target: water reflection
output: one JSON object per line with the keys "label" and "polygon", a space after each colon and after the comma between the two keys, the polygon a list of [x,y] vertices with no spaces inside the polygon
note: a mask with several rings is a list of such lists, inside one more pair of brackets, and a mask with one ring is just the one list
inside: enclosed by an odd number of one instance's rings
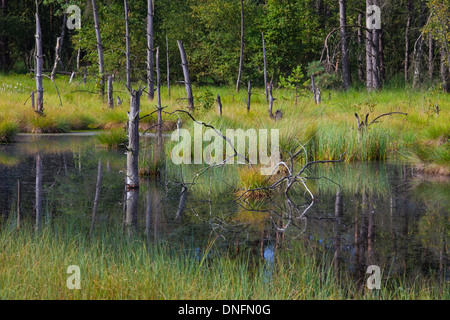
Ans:
{"label": "water reflection", "polygon": [[[0,228],[18,228],[27,224],[33,225],[37,230],[47,227],[55,231],[94,236],[109,233],[135,238],[142,237],[149,244],[163,241],[191,246],[200,260],[208,242],[213,237],[217,239],[211,252],[215,254],[232,251],[237,255],[249,249],[254,259],[264,261],[266,279],[271,279],[275,258],[280,250],[288,249],[296,241],[322,252],[328,252],[337,276],[351,275],[363,288],[368,265],[376,264],[390,276],[405,275],[416,277],[434,274],[442,281],[448,281],[450,276],[448,247],[450,231],[449,201],[450,197],[449,180],[439,181],[419,177],[404,165],[380,163],[320,166],[313,170],[307,183],[314,196],[314,202],[302,187],[293,188],[289,196],[278,195],[268,199],[247,199],[245,203],[236,203],[232,187],[235,168],[228,166],[207,172],[197,185],[185,184],[179,175],[181,169],[186,176],[195,174],[197,168],[173,166],[168,161],[158,177],[140,177],[140,188],[126,188],[126,157],[123,151],[107,151],[94,148],[95,142],[90,138],[49,138],[31,139],[0,148]],[[157,156],[157,161],[164,161],[161,151],[146,153],[150,157]]]}

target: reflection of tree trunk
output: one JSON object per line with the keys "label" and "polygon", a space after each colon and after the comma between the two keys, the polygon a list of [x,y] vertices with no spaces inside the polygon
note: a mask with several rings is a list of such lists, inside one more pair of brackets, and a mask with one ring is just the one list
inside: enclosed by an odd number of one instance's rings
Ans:
{"label": "reflection of tree trunk", "polygon": [[340,254],[341,241],[340,234],[340,224],[343,214],[343,203],[342,194],[340,189],[339,188],[336,192],[335,209],[335,214],[334,235],[335,233],[334,242],[334,265],[336,276],[339,276]]}
{"label": "reflection of tree trunk", "polygon": [[96,191],[95,195],[93,208],[91,225],[90,229],[89,236],[92,236],[95,224],[98,208],[98,204],[100,195],[102,180],[102,162],[103,161],[99,160],[98,165],[98,171],[97,178]]}
{"label": "reflection of tree trunk", "polygon": [[145,234],[148,241],[150,234],[151,219],[152,205],[152,200],[151,195],[149,190],[146,194],[146,216],[145,214],[146,219]]}
{"label": "reflection of tree trunk", "polygon": [[177,220],[181,219],[183,211],[184,211],[186,198],[187,198],[188,189],[184,186],[183,185],[181,191],[180,195],[180,199],[179,203],[178,208],[175,219]]}
{"label": "reflection of tree trunk", "polygon": [[372,207],[370,203],[370,196],[367,210],[368,216],[368,264],[371,265],[373,264],[374,252],[375,232],[375,226],[373,212]]}
{"label": "reflection of tree trunk", "polygon": [[43,166],[42,157],[40,154],[36,154],[36,175],[35,196],[35,202],[36,224],[36,230],[40,230],[40,223],[42,212],[42,188],[43,180],[42,182],[43,176]]}
{"label": "reflection of tree trunk", "polygon": [[129,237],[130,236],[134,235],[137,231],[137,223],[138,205],[139,193],[139,189],[129,189],[127,192],[126,208],[125,227],[128,232]]}

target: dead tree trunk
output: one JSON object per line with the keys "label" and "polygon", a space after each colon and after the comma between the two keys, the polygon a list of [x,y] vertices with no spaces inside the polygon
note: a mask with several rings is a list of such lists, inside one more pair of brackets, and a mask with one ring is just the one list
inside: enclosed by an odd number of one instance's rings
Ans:
{"label": "dead tree trunk", "polygon": [[129,91],[130,91],[131,87],[131,74],[130,53],[129,32],[128,13],[127,2],[128,1],[124,0],[125,21],[126,31],[126,37],[125,35],[126,43],[126,86]]}
{"label": "dead tree trunk", "polygon": [[128,189],[139,188],[139,169],[138,165],[139,153],[139,122],[140,100],[142,92],[141,88],[138,90],[131,89],[130,94],[131,101],[130,102],[130,110],[128,113],[128,140],[129,140],[127,148],[127,178],[126,183]]}
{"label": "dead tree trunk", "polygon": [[446,53],[444,48],[444,44],[442,44],[442,47],[440,51],[440,59],[441,57],[440,66],[440,74],[443,90],[445,92],[450,92],[450,87],[449,74],[448,70],[446,66]]}
{"label": "dead tree trunk", "polygon": [[168,94],[169,99],[171,95],[170,88],[170,73],[169,56],[169,47],[167,33],[166,36],[166,55],[167,73],[167,80]]}
{"label": "dead tree trunk", "polygon": [[342,65],[343,81],[345,90],[348,90],[351,84],[351,73],[349,59],[349,52],[347,38],[346,30],[345,26],[347,25],[346,6],[346,0],[339,0],[340,22],[341,49],[342,55]]}
{"label": "dead tree trunk", "polygon": [[243,61],[244,47],[244,13],[243,0],[240,1],[241,5],[241,28],[240,47],[240,60],[239,65],[238,76],[236,86],[236,92],[239,92],[240,87],[240,83],[242,74]]}
{"label": "dead tree trunk", "polygon": [[158,119],[158,123],[157,127],[158,139],[157,143],[158,149],[156,159],[158,161],[160,160],[162,152],[162,124],[163,126],[162,119],[162,113],[161,92],[161,79],[159,63],[159,47],[157,47],[156,50],[156,58],[157,80],[157,97]]}
{"label": "dead tree trunk", "polygon": [[429,43],[428,46],[429,51],[428,54],[428,78],[430,82],[433,80],[434,70],[434,44],[432,35],[430,34],[428,38]]}
{"label": "dead tree trunk", "polygon": [[93,13],[97,44],[98,56],[99,60],[99,64],[100,86],[100,92],[102,97],[104,97],[105,90],[105,80],[103,54],[103,50],[101,37],[99,21],[97,8],[95,0],[92,0]]}
{"label": "dead tree trunk", "polygon": [[183,44],[181,40],[177,40],[178,45],[181,57],[183,72],[184,76],[184,80],[186,91],[188,103],[188,106],[191,112],[194,111],[194,101],[193,97],[191,84],[189,75],[189,71],[188,64]]}
{"label": "dead tree trunk", "polygon": [[[364,82],[365,81],[364,74],[363,61],[362,57],[362,53],[358,53],[358,77],[360,82]],[[363,38],[362,33],[363,33],[362,28],[358,28],[357,35],[357,39],[359,46],[361,46],[363,42]],[[358,13],[358,25],[361,25],[362,21],[362,13]]]}
{"label": "dead tree trunk", "polygon": [[148,90],[147,99],[152,101],[154,98],[154,76],[153,55],[153,47],[154,43],[153,38],[153,27],[154,7],[153,0],[148,0],[147,3],[147,61],[147,86]]}
{"label": "dead tree trunk", "polygon": [[[414,49],[414,57],[413,55],[414,61],[413,63],[414,67],[413,84],[413,88],[417,88],[418,85],[420,80],[420,66],[422,58],[423,44],[423,35],[421,34],[415,44]],[[418,49],[417,46],[417,42],[418,44]]]}
{"label": "dead tree trunk", "polygon": [[217,94],[217,98],[218,110],[220,117],[222,114],[222,106],[221,99],[219,94]]}
{"label": "dead tree trunk", "polygon": [[263,52],[264,70],[264,81],[265,91],[266,101],[268,102],[269,100],[267,86],[268,86],[267,77],[267,70],[266,57],[265,42],[264,38],[264,34],[262,31],[262,40]]}
{"label": "dead tree trunk", "polygon": [[249,80],[248,83],[248,93],[247,108],[247,115],[250,111],[251,99],[251,80]]}
{"label": "dead tree trunk", "polygon": [[55,51],[55,59],[53,67],[51,74],[51,80],[54,80],[58,64],[60,60],[60,51],[61,39],[59,36],[57,39]]}
{"label": "dead tree trunk", "polygon": [[114,108],[114,99],[113,94],[114,96],[113,89],[113,77],[110,75],[108,75],[107,82],[107,99],[108,107],[110,108]]}
{"label": "dead tree trunk", "polygon": [[411,25],[413,8],[413,2],[412,0],[408,0],[408,16],[406,24],[405,35],[405,55],[404,68],[404,72],[405,82],[409,81],[408,80],[409,60],[409,34]]}
{"label": "dead tree trunk", "polygon": [[271,82],[269,85],[268,83],[268,88],[269,102],[269,117],[272,119],[274,119],[273,109],[273,105],[274,99],[272,93],[273,84]]}
{"label": "dead tree trunk", "polygon": [[39,16],[38,11],[38,7],[36,7],[36,65],[35,71],[36,83],[36,112],[41,115],[44,113],[43,98],[43,91],[44,93],[42,81],[43,75],[43,61],[42,40],[41,29]]}

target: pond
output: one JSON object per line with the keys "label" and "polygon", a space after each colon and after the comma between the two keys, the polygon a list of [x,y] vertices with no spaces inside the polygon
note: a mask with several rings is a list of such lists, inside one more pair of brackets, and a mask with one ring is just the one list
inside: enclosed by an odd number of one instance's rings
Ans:
{"label": "pond", "polygon": [[[307,184],[314,197],[314,202],[303,187],[293,188],[289,199],[282,193],[276,193],[269,198],[248,198],[237,202],[235,166],[225,166],[206,171],[193,185],[189,181],[202,166],[177,166],[166,160],[165,165],[158,175],[141,179],[139,190],[130,191],[125,188],[126,155],[124,150],[106,150],[96,147],[95,136],[19,136],[17,143],[0,146],[0,232],[32,224],[37,231],[46,227],[60,233],[98,237],[103,234],[141,238],[155,246],[161,243],[192,247],[199,260],[211,240],[215,238],[215,247],[208,254],[220,255],[226,252],[244,252],[249,259],[264,261],[270,264],[281,251],[290,249],[299,243],[312,249],[319,259],[328,259],[338,273],[347,275],[360,285],[367,279],[366,270],[371,265],[379,266],[385,276],[432,277],[445,286],[450,282],[449,252],[450,218],[450,184],[448,179],[421,176],[405,164],[388,162],[323,164],[311,168]],[[149,138],[143,141],[151,146],[153,140]],[[146,156],[146,149],[140,153]]]}

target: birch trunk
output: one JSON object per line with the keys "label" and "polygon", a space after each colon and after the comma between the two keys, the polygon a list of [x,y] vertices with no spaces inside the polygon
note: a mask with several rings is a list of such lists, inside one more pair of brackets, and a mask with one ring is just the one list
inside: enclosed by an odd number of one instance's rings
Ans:
{"label": "birch trunk", "polygon": [[147,85],[148,91],[147,100],[154,100],[154,76],[153,55],[153,47],[154,43],[153,38],[153,27],[154,7],[153,0],[148,0],[147,3]]}
{"label": "birch trunk", "polygon": [[105,78],[104,69],[103,52],[101,36],[100,29],[98,14],[96,2],[95,0],[92,0],[93,14],[94,18],[95,30],[96,34],[97,46],[99,62],[100,85],[100,92],[103,98],[105,91]]}
{"label": "birch trunk", "polygon": [[125,21],[126,31],[126,37],[125,35],[126,43],[126,86],[128,90],[131,90],[131,74],[130,53],[129,32],[128,13],[127,2],[128,1],[124,0]]}
{"label": "birch trunk", "polygon": [[345,90],[348,90],[351,84],[351,75],[349,59],[349,55],[347,37],[345,26],[347,25],[346,10],[346,0],[339,0],[340,22],[341,49],[342,55],[342,65],[343,81]]}
{"label": "birch trunk", "polygon": [[170,73],[169,56],[169,47],[167,33],[166,36],[166,55],[167,73],[167,80],[168,94],[169,99],[171,95],[170,88]]}
{"label": "birch trunk", "polygon": [[110,108],[114,108],[114,99],[113,94],[114,96],[113,89],[113,78],[110,74],[107,79],[107,99],[108,107]]}
{"label": "birch trunk", "polygon": [[265,42],[264,38],[264,34],[262,31],[262,41],[263,51],[264,69],[264,82],[266,101],[268,102],[269,100],[267,86],[268,86],[267,79],[267,70],[266,57]]}
{"label": "birch trunk", "polygon": [[36,12],[36,58],[35,76],[36,78],[36,112],[42,115],[44,113],[43,98],[43,86],[42,82],[43,74],[43,61],[42,42],[41,29],[39,17],[39,14]]}
{"label": "birch trunk", "polygon": [[56,73],[57,67],[60,60],[60,51],[61,39],[59,36],[57,39],[55,51],[55,59],[53,67],[51,74],[51,80],[54,80]]}
{"label": "birch trunk", "polygon": [[128,113],[128,139],[129,141],[127,149],[127,178],[126,182],[128,189],[139,188],[139,170],[138,166],[139,152],[139,123],[140,101],[142,89],[137,90],[131,89],[130,94],[131,101],[130,102],[130,110]]}
{"label": "birch trunk", "polygon": [[190,110],[190,111],[194,111],[194,101],[193,97],[191,84],[189,75],[189,71],[188,64],[184,48],[182,41],[179,40],[177,41],[181,57],[182,65],[184,76],[184,80],[187,97],[188,102],[188,106]]}
{"label": "birch trunk", "polygon": [[240,48],[240,60],[239,65],[238,76],[236,86],[236,90],[238,93],[240,88],[240,84],[242,73],[243,62],[244,44],[244,15],[243,0],[240,1],[241,5],[241,29]]}

